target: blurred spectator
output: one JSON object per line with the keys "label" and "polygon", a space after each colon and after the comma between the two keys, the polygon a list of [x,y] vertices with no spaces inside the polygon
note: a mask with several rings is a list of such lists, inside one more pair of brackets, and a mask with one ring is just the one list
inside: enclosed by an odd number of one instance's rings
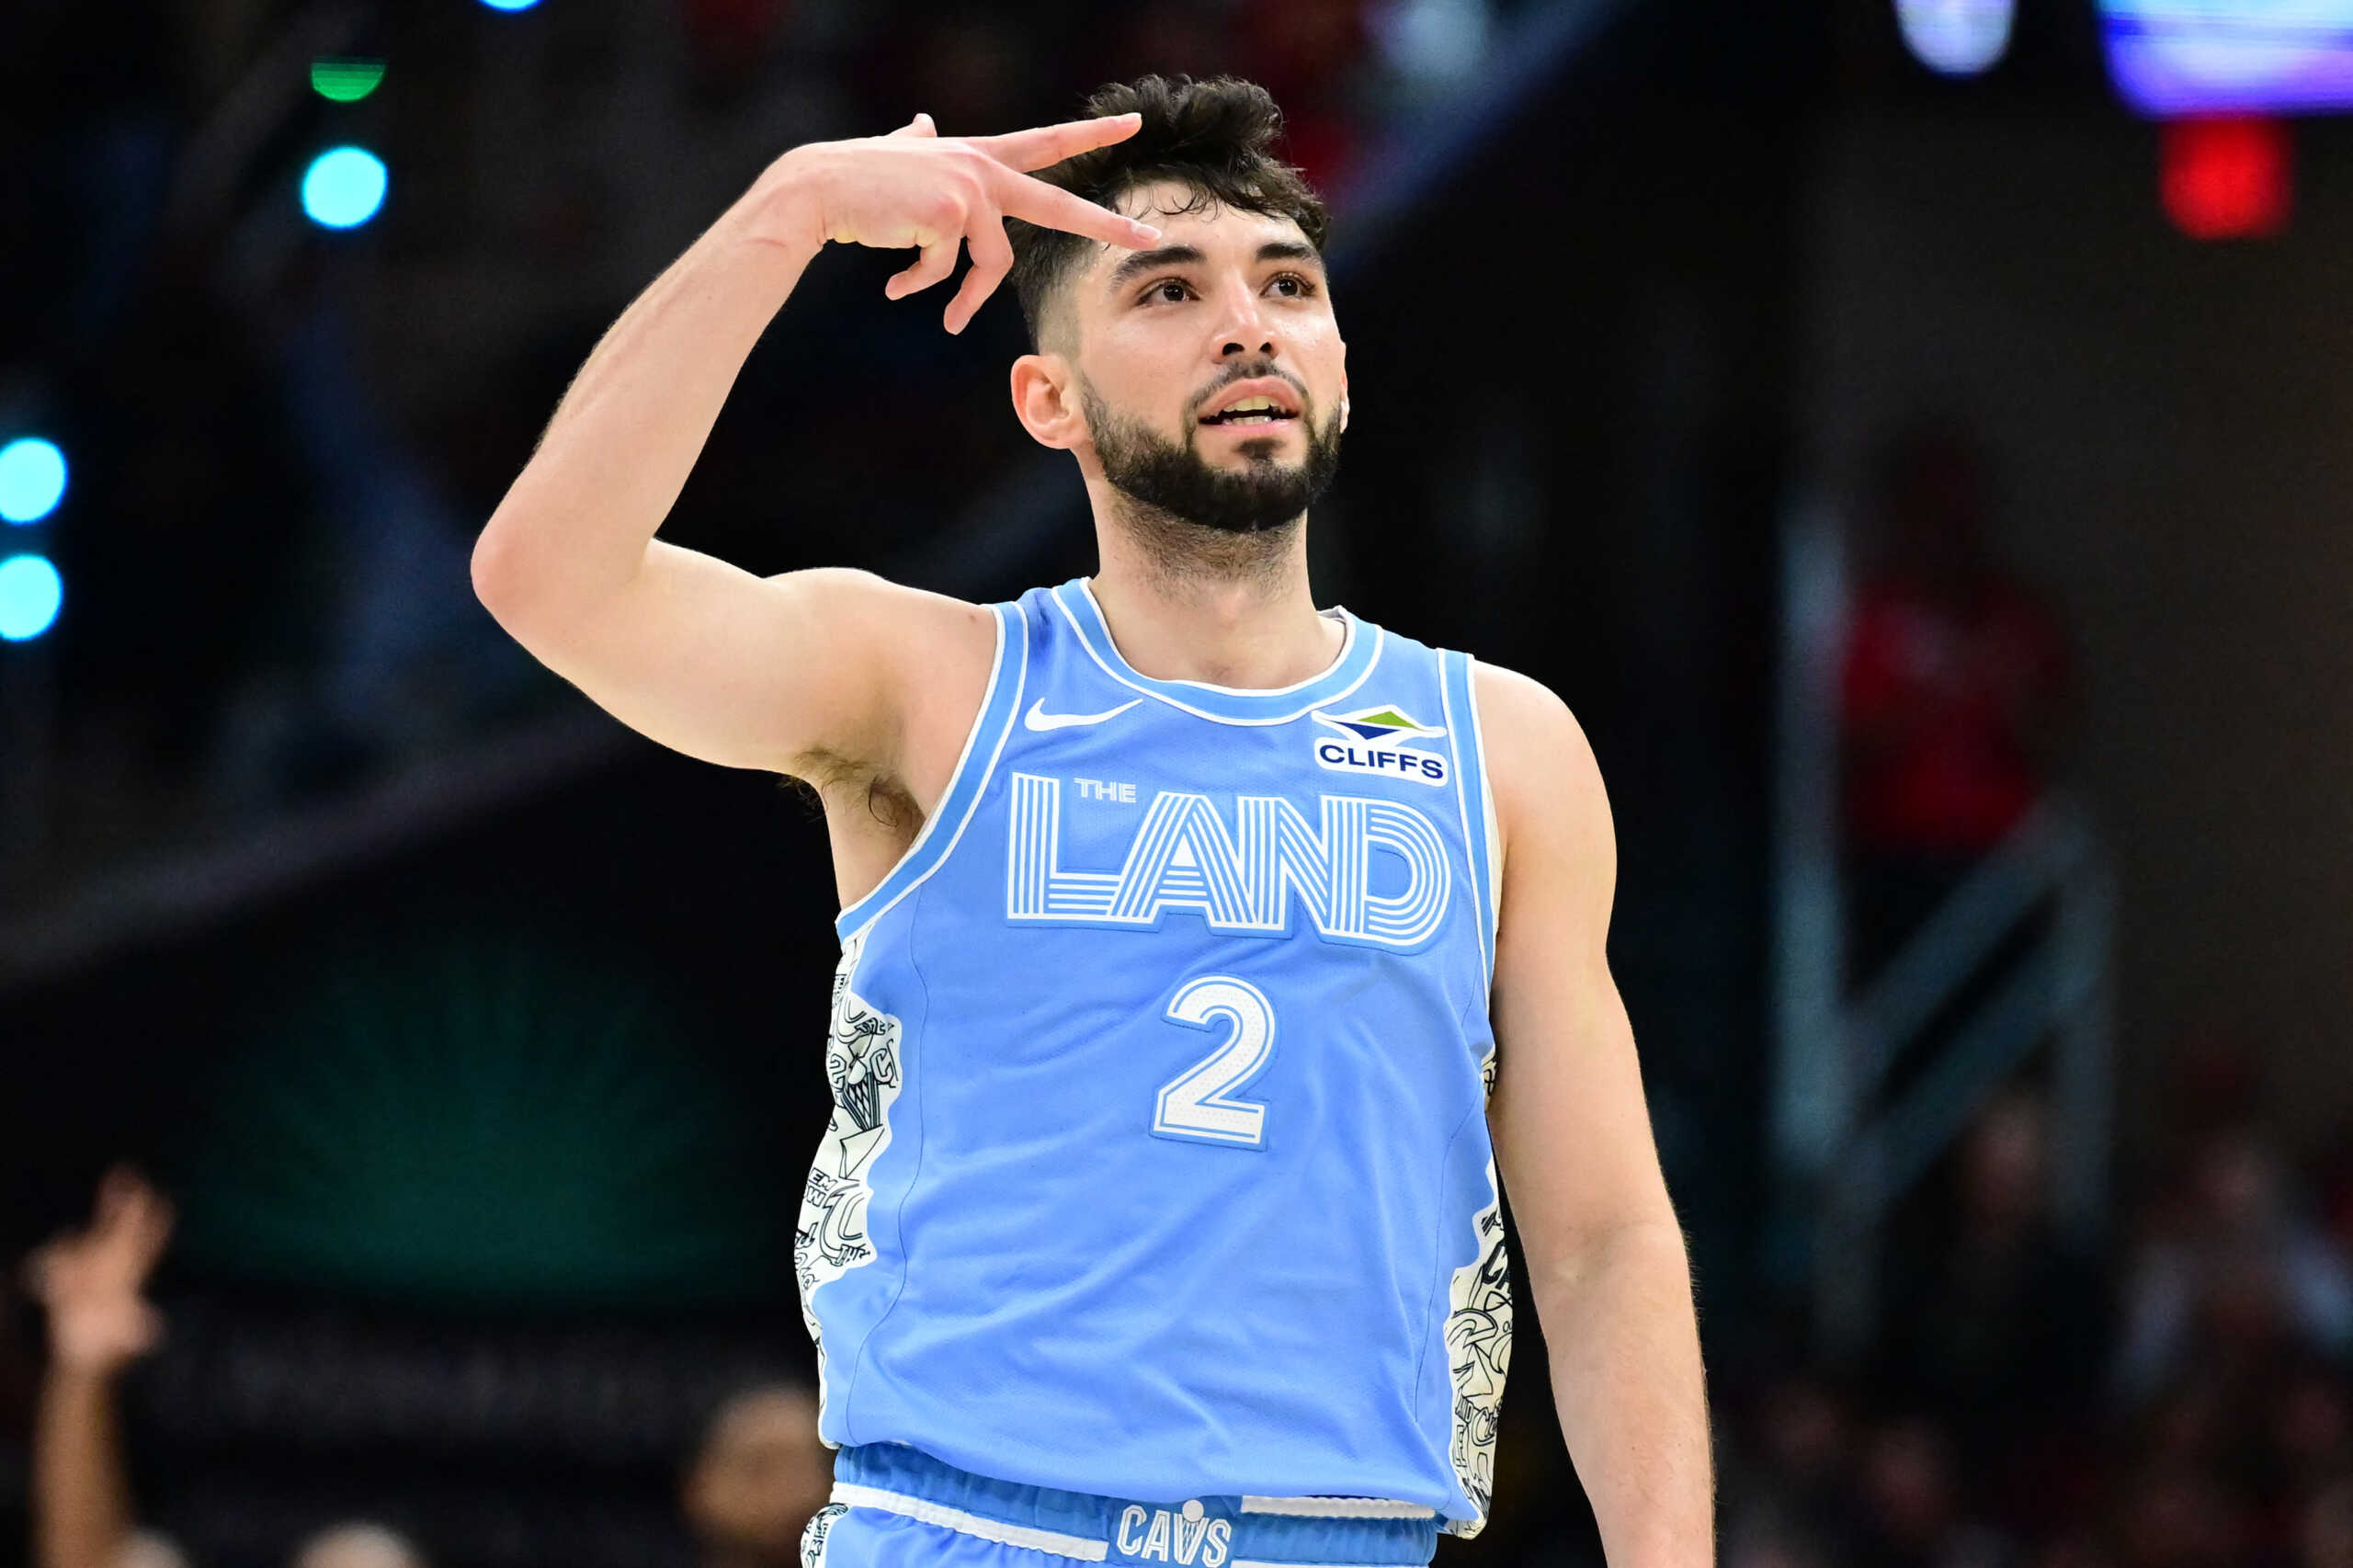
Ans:
{"label": "blurred spectator", "polygon": [[1725,1533],[1732,1561],[1756,1568],[1839,1563],[1851,1560],[1858,1530],[1847,1492],[1853,1468],[1853,1426],[1846,1400],[1823,1379],[1811,1371],[1790,1370],[1769,1383],[1758,1401],[1753,1429],[1754,1474],[1734,1471],[1741,1483],[1727,1489]]}
{"label": "blurred spectator", "polygon": [[1881,1568],[1888,1564],[2013,1563],[2028,1568],[2353,1568],[2353,1267],[2297,1198],[2298,1185],[2279,1143],[2252,1119],[2257,1087],[2221,1033],[2201,1029],[2177,1054],[2176,1161],[2159,1174],[2113,1310],[2097,1260],[2074,1253],[2050,1223],[2047,1175],[2057,1129],[2040,1089],[2015,1085],[1979,1111],[1951,1161],[1949,1202],[1892,1249],[1880,1360],[1848,1388],[1802,1363],[1787,1367],[1748,1396],[1728,1388],[1722,1534],[1727,1568]]}
{"label": "blurred spectator", "polygon": [[2131,1265],[2124,1302],[2125,1324],[2114,1370],[2119,1388],[2131,1401],[2145,1400],[2193,1365],[2205,1377],[2251,1377],[2299,1346],[2336,1358],[2353,1346],[2353,1273],[2323,1231],[2292,1205],[2278,1153],[2261,1131],[2244,1124],[2211,1131],[2195,1145],[2186,1180],[2160,1204]]}
{"label": "blurred spectator", "polygon": [[683,1498],[688,1521],[701,1546],[706,1568],[782,1568],[798,1562],[801,1534],[809,1518],[826,1503],[833,1482],[834,1453],[818,1437],[816,1400],[807,1389],[789,1384],[768,1384],[744,1390],[726,1402],[713,1418],[684,1481]]}
{"label": "blurred spectator", "polygon": [[1864,1453],[1865,1542],[1861,1560],[1887,1568],[1989,1568],[2008,1562],[2013,1549],[1998,1533],[1967,1517],[1952,1466],[1949,1445],[1932,1419],[1916,1414],[1884,1424],[1872,1434]]}
{"label": "blurred spectator", "polygon": [[[2065,1506],[2070,1480],[2068,1413],[2087,1413],[2099,1394],[2098,1369],[2107,1329],[2101,1281],[2095,1265],[2062,1241],[2049,1213],[2051,1113],[2039,1092],[2020,1086],[1998,1095],[1978,1113],[1959,1148],[1949,1210],[1913,1245],[1897,1249],[1887,1290],[1884,1383],[1899,1396],[1945,1417],[1965,1470],[1991,1481],[1998,1516],[2006,1526],[2041,1525]],[[2023,1441],[2026,1433],[2051,1428],[2048,1445]]]}
{"label": "blurred spectator", "polygon": [[1842,676],[1846,820],[1855,871],[1856,977],[1870,977],[1975,859],[2000,842],[2044,791],[2070,688],[2067,653],[2057,619],[1996,562],[1987,544],[1988,480],[1976,448],[1949,430],[1923,424],[1896,435],[1879,457],[1872,503],[1884,555],[1856,592]]}
{"label": "blurred spectator", "polygon": [[[164,1320],[143,1296],[145,1282],[162,1254],[174,1222],[171,1204],[128,1169],[116,1168],[104,1178],[89,1229],[59,1236],[36,1252],[26,1266],[27,1285],[48,1311],[50,1359],[39,1398],[34,1441],[34,1568],[186,1568],[186,1556],[166,1538],[134,1530],[115,1392],[122,1372],[161,1339]],[[297,1550],[292,1568],[426,1568],[423,1555],[404,1539],[381,1526],[347,1523],[324,1530]]]}

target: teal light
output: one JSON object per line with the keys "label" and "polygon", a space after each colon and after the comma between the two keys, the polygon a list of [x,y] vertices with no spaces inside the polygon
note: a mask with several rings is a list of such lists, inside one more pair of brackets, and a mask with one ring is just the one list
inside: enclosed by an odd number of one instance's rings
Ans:
{"label": "teal light", "polygon": [[63,453],[55,444],[39,437],[23,437],[0,446],[0,518],[13,524],[28,524],[40,520],[58,506],[67,484],[67,466]]}
{"label": "teal light", "polygon": [[389,182],[383,161],[363,148],[347,145],[327,150],[312,162],[301,181],[301,201],[306,215],[323,227],[348,230],[369,221],[381,207]]}
{"label": "teal light", "polygon": [[55,622],[62,602],[62,579],[53,563],[39,554],[24,553],[0,560],[0,639],[20,642],[41,635]]}

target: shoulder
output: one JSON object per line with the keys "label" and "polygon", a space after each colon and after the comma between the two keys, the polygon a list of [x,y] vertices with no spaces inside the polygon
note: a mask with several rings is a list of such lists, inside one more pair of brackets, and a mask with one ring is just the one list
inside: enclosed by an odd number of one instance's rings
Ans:
{"label": "shoulder", "polygon": [[1508,869],[1515,850],[1544,849],[1552,855],[1578,859],[1605,858],[1614,863],[1614,836],[1607,794],[1597,757],[1583,729],[1566,703],[1547,686],[1521,673],[1473,658],[1472,671],[1481,739]]}
{"label": "shoulder", "polygon": [[848,625],[868,624],[878,630],[886,625],[898,634],[984,642],[994,640],[994,615],[989,606],[906,585],[858,567],[819,566],[770,574],[766,580],[785,594],[818,604],[837,622]]}
{"label": "shoulder", "polygon": [[1584,731],[1566,703],[1546,685],[1518,672],[1474,658],[1472,672],[1483,742],[1492,777],[1498,790],[1508,788],[1551,798],[1599,796],[1602,788],[1598,764]]}
{"label": "shoulder", "polygon": [[812,610],[840,654],[868,660],[915,692],[939,687],[943,676],[959,687],[973,683],[953,678],[961,673],[984,681],[995,653],[997,619],[989,606],[899,583],[862,569],[824,565],[773,574],[765,579],[776,591]]}

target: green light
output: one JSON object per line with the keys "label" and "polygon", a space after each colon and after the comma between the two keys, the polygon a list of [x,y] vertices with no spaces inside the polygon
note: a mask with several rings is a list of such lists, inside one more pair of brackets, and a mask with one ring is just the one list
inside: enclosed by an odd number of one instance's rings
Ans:
{"label": "green light", "polygon": [[324,57],[314,61],[310,71],[313,87],[323,97],[339,103],[356,102],[368,97],[381,82],[387,66],[382,59],[354,57]]}

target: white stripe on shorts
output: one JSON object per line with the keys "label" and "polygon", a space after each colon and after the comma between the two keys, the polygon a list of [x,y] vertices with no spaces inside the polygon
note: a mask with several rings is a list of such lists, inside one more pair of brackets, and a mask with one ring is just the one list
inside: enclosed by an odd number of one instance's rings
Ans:
{"label": "white stripe on shorts", "polygon": [[1031,1549],[1089,1562],[1106,1561],[1108,1542],[1000,1522],[917,1497],[856,1483],[836,1482],[831,1493],[832,1501],[875,1507],[1003,1544]]}

